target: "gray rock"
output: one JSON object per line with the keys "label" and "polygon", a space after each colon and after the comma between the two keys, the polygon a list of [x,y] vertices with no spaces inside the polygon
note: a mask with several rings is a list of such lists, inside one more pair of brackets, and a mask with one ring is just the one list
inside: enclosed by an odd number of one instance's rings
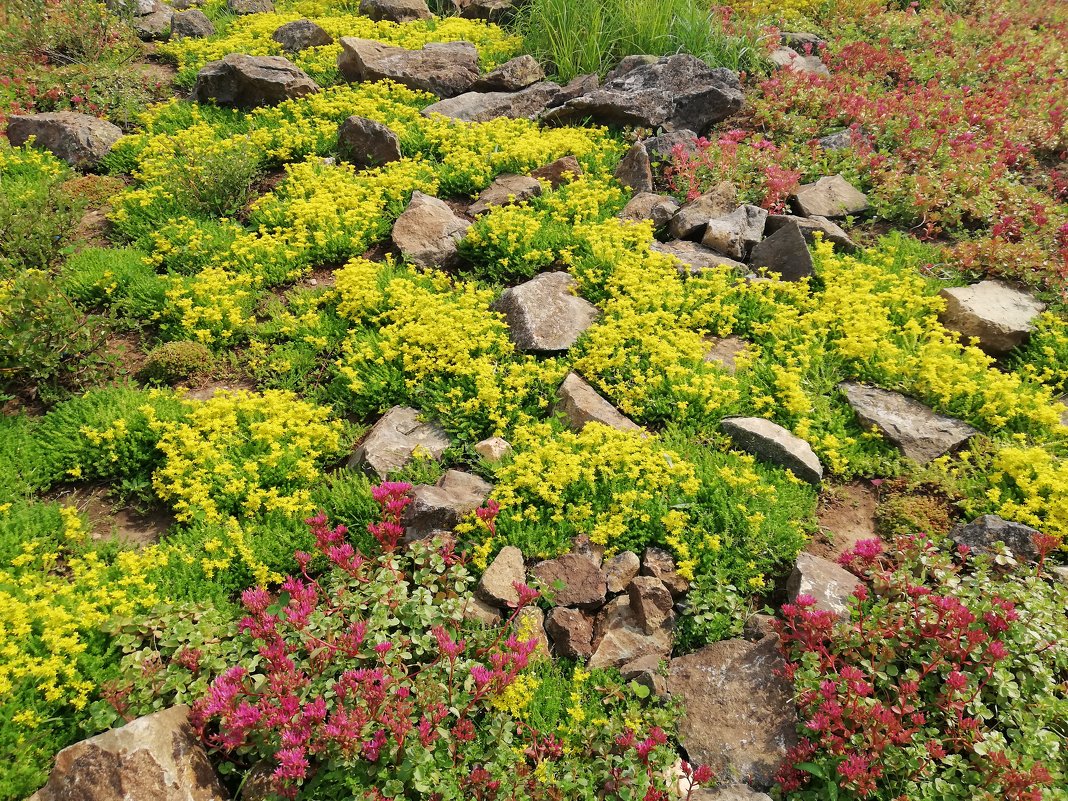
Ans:
{"label": "gray rock", "polygon": [[429,43],[419,50],[409,50],[384,44],[374,40],[344,37],[340,41],[343,50],[338,57],[338,69],[347,81],[374,81],[388,79],[413,89],[426,91],[441,97],[451,97],[467,92],[479,76],[477,49],[470,42]]}
{"label": "gray rock", "polygon": [[809,74],[824,77],[830,77],[830,71],[817,55],[802,55],[790,47],[783,46],[773,50],[769,57],[773,64],[777,67],[796,74]]}
{"label": "gray rock", "polygon": [[755,270],[763,269],[779,274],[784,281],[796,281],[813,274],[814,266],[804,235],[796,224],[786,223],[770,236],[754,246],[750,258],[750,266]]}
{"label": "gray rock", "polygon": [[689,591],[689,581],[678,574],[673,556],[668,551],[655,547],[647,547],[643,553],[642,560],[641,575],[654,577],[660,581],[669,591],[676,601]]}
{"label": "gray rock", "polygon": [[521,55],[502,64],[492,71],[479,78],[471,87],[472,91],[481,92],[515,92],[537,83],[545,80],[545,71],[536,59],[529,55]]}
{"label": "gray rock", "polygon": [[632,579],[638,575],[641,565],[639,557],[631,551],[624,551],[614,556],[604,564],[604,570],[607,582],[607,588],[609,592],[616,593],[624,592]]}
{"label": "gray rock", "polygon": [[670,130],[686,129],[702,132],[741,109],[743,94],[737,74],[724,68],[711,69],[701,60],[691,55],[679,54],[643,63],[631,56],[607,77],[603,86],[547,112],[543,119],[557,123],[577,123],[589,118],[598,124],[659,128]]}
{"label": "gray rock", "polygon": [[449,97],[424,108],[421,113],[427,117],[437,114],[453,119],[468,122],[487,122],[500,117],[534,119],[559,92],[559,86],[551,82],[539,82],[516,92],[484,92],[468,91],[453,97]]}
{"label": "gray rock", "polygon": [[918,401],[898,393],[875,387],[849,382],[839,385],[863,426],[876,429],[910,459],[923,464],[960,447],[979,431],[959,420],[938,414]]}
{"label": "gray rock", "polygon": [[772,615],[757,613],[748,617],[743,626],[743,638],[753,642],[757,642],[763,639],[767,636],[776,634],[774,623],[775,619]]}
{"label": "gray rock", "polygon": [[621,595],[608,602],[596,620],[593,644],[593,653],[588,663],[590,668],[620,667],[641,657],[652,655],[658,659],[669,657],[673,644],[672,627],[665,626],[648,635],[644,630],[626,595]]}
{"label": "gray rock", "polygon": [[991,550],[997,542],[1001,542],[1010,550],[1015,558],[1026,561],[1037,562],[1039,557],[1033,538],[1041,532],[1024,524],[1006,520],[996,515],[988,514],[977,518],[966,525],[959,525],[951,531],[950,538],[959,545],[965,545],[977,552],[986,552]]}
{"label": "gray rock", "polygon": [[361,0],[358,12],[376,21],[387,21],[402,23],[430,19],[432,15],[425,0]]}
{"label": "gray rock", "polygon": [[530,173],[531,177],[549,182],[551,187],[555,189],[582,174],[583,170],[576,157],[569,155],[558,159],[542,167],[535,169]]}
{"label": "gray rock", "polygon": [[718,364],[728,373],[733,375],[737,368],[737,357],[745,352],[749,343],[745,340],[736,336],[729,336],[724,338],[706,338],[709,344],[709,348],[704,357],[704,362]]}
{"label": "gray rock", "polygon": [[697,150],[696,140],[698,136],[693,130],[683,129],[664,133],[657,136],[645,139],[643,143],[653,163],[668,162],[673,160],[676,148],[687,154],[694,154]]}
{"label": "gray rock", "polygon": [[295,53],[311,47],[330,45],[334,42],[333,37],[316,23],[308,19],[301,19],[281,25],[272,35],[273,40],[282,44],[283,50],[290,53]]}
{"label": "gray rock", "polygon": [[650,634],[674,620],[673,599],[667,587],[658,579],[652,576],[635,576],[627,586],[627,592],[632,610],[645,633]]}
{"label": "gray rock", "polygon": [[795,601],[800,595],[808,595],[816,600],[815,609],[833,612],[841,619],[848,620],[850,616],[849,600],[860,584],[858,578],[836,563],[809,553],[801,552],[798,556],[787,582],[787,593],[790,601]]}
{"label": "gray rock", "polygon": [[208,17],[201,11],[196,8],[179,13],[175,13],[171,20],[171,36],[176,39],[181,38],[205,38],[215,35],[216,31],[215,27]]}
{"label": "gray rock", "polygon": [[664,243],[657,242],[651,243],[651,250],[673,256],[679,261],[679,273],[684,276],[697,276],[704,272],[721,266],[725,266],[740,272],[746,271],[746,265],[729,258],[697,243],[685,240],[677,240]]}
{"label": "gray rock", "polygon": [[511,454],[513,450],[512,446],[507,441],[500,437],[491,437],[481,441],[474,446],[474,450],[484,459],[491,462],[499,462]]}
{"label": "gray rock", "polygon": [[769,215],[765,223],[765,235],[769,236],[790,223],[797,225],[805,240],[810,243],[814,241],[816,231],[822,232],[823,238],[836,245],[845,252],[855,252],[858,248],[845,231],[834,222],[824,217],[801,217],[793,215]]}
{"label": "gray rock", "polygon": [[521,351],[540,353],[565,353],[595,321],[599,313],[595,306],[573,293],[578,283],[566,272],[540,273],[529,281],[504,291],[492,308],[503,314],[509,329],[510,338]]}
{"label": "gray rock", "polygon": [[492,492],[493,486],[476,475],[458,470],[448,470],[435,485],[416,485],[411,492],[412,502],[406,510],[403,521],[405,528],[405,542],[411,542],[429,537],[433,532],[454,530],[457,524],[483,504]]}
{"label": "gray rock", "polygon": [[124,801],[131,799],[151,799],[155,801],[224,801],[227,796],[216,775],[203,745],[188,720],[189,709],[185,706],[176,706],[132,721],[123,726],[71,745],[59,752],[47,783],[31,797],[32,801]]}
{"label": "gray rock", "polygon": [[271,13],[275,10],[272,0],[227,0],[227,6],[228,10],[237,15],[245,15],[259,13]]}
{"label": "gray rock", "polygon": [[418,411],[410,407],[394,406],[378,421],[365,438],[348,463],[349,467],[365,467],[381,479],[385,479],[391,473],[401,469],[411,460],[416,450],[438,460],[451,443],[443,430],[433,424],[420,421]]}
{"label": "gray rock", "polygon": [[173,14],[173,9],[161,3],[157,3],[157,10],[147,15],[133,17],[131,21],[131,26],[140,39],[144,41],[165,41],[171,36],[171,26]]}
{"label": "gray rock", "polygon": [[1063,584],[1068,585],[1068,566],[1055,566],[1050,569],[1054,579]]}
{"label": "gray rock", "polygon": [[524,582],[526,576],[522,552],[514,546],[504,546],[484,572],[476,588],[476,596],[492,606],[499,608],[514,607],[518,605],[519,596],[514,584]]}
{"label": "gray rock", "polygon": [[338,133],[338,151],[340,156],[360,169],[378,166],[398,160],[402,157],[399,137],[387,126],[381,123],[361,116],[353,115],[341,123]]}
{"label": "gray rock", "polygon": [[480,193],[478,199],[469,207],[468,212],[473,216],[478,216],[487,212],[492,208],[526,201],[542,194],[542,185],[537,179],[527,176],[506,173],[498,176],[491,185]]}
{"label": "gray rock", "polygon": [[1034,328],[1035,319],[1046,309],[1045,305],[1029,292],[1022,291],[1002,281],[986,280],[969,286],[944,288],[939,293],[947,305],[938,318],[945,327],[965,338],[978,337],[980,347],[990,355],[1001,356],[1027,341]]}
{"label": "gray rock", "polygon": [[577,76],[562,87],[560,93],[550,104],[550,108],[554,108],[574,99],[596,90],[600,85],[600,76],[594,73]]}
{"label": "gray rock", "polygon": [[772,801],[771,796],[765,793],[756,791],[744,784],[724,784],[711,789],[697,789],[691,795],[689,801]]}
{"label": "gray rock", "polygon": [[821,178],[813,184],[802,185],[790,200],[800,215],[805,217],[818,216],[832,218],[856,214],[867,210],[868,206],[867,196],[848,183],[840,174]]}
{"label": "gray rock", "polygon": [[737,207],[737,189],[733,183],[724,180],[710,191],[685,204],[671,221],[669,232],[673,239],[688,239],[699,240],[703,237],[707,224],[711,219],[728,214]]}
{"label": "gray rock", "polygon": [[658,655],[650,654],[627,663],[619,668],[622,678],[627,681],[631,681],[644,686],[650,690],[653,697],[663,696],[667,691],[667,679],[660,667],[663,660]]}
{"label": "gray rock", "polygon": [[179,11],[187,10],[188,9],[203,6],[205,0],[172,0],[171,5],[174,10]]}
{"label": "gray rock", "polygon": [[643,144],[639,142],[632,145],[615,170],[614,176],[620,183],[636,192],[651,192],[653,188],[653,177],[649,155]]}
{"label": "gray rock", "polygon": [[594,390],[590,385],[574,372],[569,372],[558,389],[555,410],[563,414],[572,430],[580,432],[588,422],[596,422],[623,431],[641,431],[640,427],[628,418]]}
{"label": "gray rock", "polygon": [[516,10],[514,0],[469,0],[461,10],[461,17],[468,19],[482,19],[497,24],[509,23],[515,16]]}
{"label": "gray rock", "polygon": [[555,653],[560,657],[588,659],[592,655],[593,621],[588,615],[576,609],[559,606],[550,610],[546,617],[545,628],[551,640]]}
{"label": "gray rock", "polygon": [[745,260],[750,250],[761,241],[768,213],[765,209],[751,205],[741,205],[729,214],[709,220],[702,238],[702,245],[735,259]]}
{"label": "gray rock", "polygon": [[551,595],[551,599],[554,606],[574,607],[588,611],[596,610],[604,604],[607,589],[605,576],[599,567],[587,557],[574,553],[569,553],[559,557],[537,563],[531,570],[531,575],[539,581]]}
{"label": "gray rock", "polygon": [[440,199],[415,191],[407,208],[397,219],[392,230],[392,241],[410,263],[425,269],[452,266],[459,261],[458,246],[471,224],[456,216],[448,205]]}
{"label": "gray rock", "polygon": [[652,220],[656,230],[664,228],[671,220],[680,208],[678,202],[670,196],[659,195],[648,192],[638,192],[626,205],[620,215],[621,219],[635,221]]}
{"label": "gray rock", "polygon": [[852,132],[848,129],[817,138],[817,144],[821,149],[830,151],[847,150],[851,149],[853,145],[853,139]]}
{"label": "gray rock", "polygon": [[463,617],[465,621],[469,621],[477,623],[485,627],[494,627],[500,624],[502,619],[499,610],[495,607],[483,601],[477,597],[471,596],[466,600],[463,612]]}
{"label": "gray rock", "polygon": [[780,673],[785,666],[776,635],[755,643],[737,639],[718,642],[694,653],[671,660],[668,678],[668,693],[683,702],[685,711],[678,725],[678,740],[693,763],[711,765],[719,781],[746,780],[755,788],[769,788],[773,782],[775,774],[790,748],[796,744],[796,711],[792,700],[793,686]]}
{"label": "gray rock", "polygon": [[792,32],[782,31],[780,34],[780,40],[782,45],[792,48],[799,53],[807,55],[817,53],[827,42],[818,35],[806,32]]}
{"label": "gray rock", "polygon": [[823,467],[809,444],[786,429],[771,421],[752,417],[737,417],[723,419],[720,426],[738,448],[752,454],[761,460],[791,470],[798,478],[813,484],[819,484],[823,477]]}
{"label": "gray rock", "polygon": [[73,167],[84,170],[91,170],[97,167],[123,133],[120,128],[105,120],[88,115],[74,112],[48,112],[38,114],[9,117],[7,135],[10,144],[15,147],[25,144],[30,137],[34,137],[33,147],[50,152]]}
{"label": "gray rock", "polygon": [[194,101],[204,104],[213,101],[217,104],[242,108],[275,105],[286,100],[305,96],[320,91],[319,87],[309,76],[286,59],[278,56],[253,56],[242,54],[229,54],[220,60],[207,63],[199,72],[191,96]]}

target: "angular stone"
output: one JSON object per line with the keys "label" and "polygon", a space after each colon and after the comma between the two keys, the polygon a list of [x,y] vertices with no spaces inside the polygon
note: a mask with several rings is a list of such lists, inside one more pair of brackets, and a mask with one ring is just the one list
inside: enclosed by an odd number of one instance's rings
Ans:
{"label": "angular stone", "polygon": [[753,642],[757,642],[770,635],[776,635],[774,623],[775,619],[773,616],[764,614],[756,613],[747,618],[743,626],[743,638]]}
{"label": "angular stone", "polygon": [[653,177],[649,155],[641,142],[633,144],[618,165],[615,171],[614,176],[620,183],[636,192],[651,192],[653,188]]}
{"label": "angular stone", "polygon": [[461,16],[467,19],[482,19],[497,24],[510,22],[514,18],[516,11],[514,0],[469,0],[462,9]]}
{"label": "angular stone", "polygon": [[468,212],[473,216],[478,216],[487,212],[492,208],[526,201],[542,194],[542,185],[537,179],[527,176],[506,173],[500,175],[484,190],[480,193],[477,200],[469,207]]}
{"label": "angular stone", "polygon": [[823,467],[809,444],[786,429],[771,421],[752,417],[736,417],[723,419],[720,426],[738,448],[752,454],[761,460],[791,470],[798,478],[813,484],[819,484],[823,476]]}
{"label": "angular stone", "polygon": [[600,568],[590,558],[574,553],[569,553],[557,558],[540,562],[532,568],[531,575],[539,581],[551,595],[553,605],[579,608],[585,610],[596,610],[604,604],[606,593],[606,579]]}
{"label": "angular stone", "polygon": [[465,621],[470,621],[480,624],[485,627],[496,627],[502,620],[499,609],[483,601],[479,597],[471,596],[466,601],[463,612],[463,617]]}
{"label": "angular stone", "polygon": [[201,11],[196,8],[179,13],[175,13],[171,20],[171,36],[176,39],[183,38],[205,38],[215,35],[216,31],[215,27],[208,17]]}
{"label": "angular stone", "polygon": [[31,797],[32,801],[127,801],[143,799],[154,801],[224,801],[227,797],[213,769],[203,745],[188,721],[189,707],[176,706],[141,718],[68,747],[59,752],[47,784]]}
{"label": "angular stone", "polygon": [[475,592],[476,596],[492,606],[499,608],[514,607],[518,605],[519,595],[513,583],[524,583],[526,576],[522,552],[514,546],[504,546],[487,568],[480,579]]}
{"label": "angular stone", "polygon": [[737,366],[736,362],[738,356],[745,352],[749,343],[737,336],[729,336],[724,338],[708,338],[709,348],[704,357],[705,363],[717,363],[727,372],[732,375],[736,372]]}
{"label": "angular stone", "polygon": [[671,221],[669,232],[673,239],[687,239],[700,240],[703,236],[707,225],[710,220],[727,214],[737,207],[737,187],[732,183],[724,180],[710,191],[685,204]]}
{"label": "angular stone", "polygon": [[33,147],[48,151],[77,169],[90,170],[97,167],[123,133],[119,127],[105,120],[89,115],[73,112],[48,112],[30,115],[9,117],[7,135],[10,144],[14,147],[24,145],[30,137],[34,137]]}
{"label": "angular stone", "polygon": [[587,423],[596,422],[623,431],[641,431],[640,427],[628,418],[594,390],[590,385],[574,372],[569,372],[558,389],[555,410],[563,413],[573,431],[580,431]]}
{"label": "angular stone", "polygon": [[756,791],[744,784],[718,784],[715,788],[709,789],[702,788],[694,791],[691,795],[689,801],[772,801],[772,797],[765,793]]}
{"label": "angular stone", "polygon": [[851,130],[848,129],[821,137],[816,140],[818,145],[821,149],[830,151],[845,150],[851,149],[853,144],[853,139]]}
{"label": "angular stone", "polygon": [[813,242],[817,231],[822,232],[823,238],[836,245],[845,252],[853,252],[857,250],[857,246],[843,229],[832,221],[824,217],[801,217],[793,215],[769,215],[765,223],[765,235],[770,236],[786,225],[791,223],[797,226],[807,242]]}
{"label": "angular stone", "polygon": [[571,552],[586,558],[595,564],[598,568],[602,568],[604,561],[605,546],[591,541],[588,535],[584,534],[580,534],[573,539]]}
{"label": "angular stone", "polygon": [[979,517],[965,525],[959,525],[951,531],[950,538],[959,545],[964,545],[977,552],[989,551],[996,543],[1001,542],[1010,550],[1015,558],[1026,561],[1037,562],[1039,557],[1033,538],[1041,532],[1024,524],[1006,520],[996,515],[988,514]]}
{"label": "angular stone", "polygon": [[590,617],[577,609],[561,606],[557,606],[550,610],[546,618],[545,629],[551,640],[555,653],[560,657],[588,659],[592,654],[593,621]]}
{"label": "angular stone", "polygon": [[549,641],[545,631],[545,613],[536,606],[526,606],[517,615],[513,630],[523,639],[533,638],[536,642],[536,646],[532,654],[532,660],[536,658],[547,659],[551,658]]}
{"label": "angular stone", "polygon": [[686,129],[668,132],[643,140],[652,163],[669,162],[673,160],[677,149],[686,154],[694,154],[697,150],[696,140],[698,136],[694,131]]}
{"label": "angular stone", "polygon": [[361,116],[353,115],[341,123],[338,133],[338,151],[340,156],[360,169],[378,166],[398,160],[402,157],[399,137],[387,126],[381,123]]}
{"label": "angular stone", "polygon": [[592,92],[600,86],[600,76],[594,72],[577,76],[562,87],[560,93],[550,104],[550,108],[554,108],[563,104],[568,101]]}
{"label": "angular stone", "polygon": [[670,552],[656,547],[647,547],[643,553],[642,560],[641,575],[654,577],[660,581],[669,591],[674,599],[680,599],[689,589],[689,581],[681,576],[677,571],[674,559]]}
{"label": "angular stone", "polygon": [[667,690],[667,679],[660,669],[662,658],[655,654],[648,654],[625,664],[619,668],[621,674],[624,680],[632,681],[649,689],[653,697],[659,697],[665,694]]}
{"label": "angular stone", "polygon": [[397,23],[404,23],[428,19],[432,16],[425,0],[361,0],[358,12],[376,21],[389,21]]}
{"label": "angular stone", "polygon": [[427,117],[437,114],[453,119],[468,122],[488,122],[499,117],[530,119],[536,117],[559,92],[559,86],[550,82],[540,82],[515,92],[484,92],[468,91],[439,101],[424,108],[421,113]]}
{"label": "angular stone", "polygon": [[805,238],[797,224],[787,223],[770,236],[753,247],[750,258],[750,266],[755,270],[763,269],[779,274],[784,281],[796,281],[813,274],[813,262]]}
{"label": "angular stone", "polygon": [[822,77],[830,77],[830,71],[817,55],[802,55],[790,47],[783,46],[775,49],[769,57],[773,64],[777,67],[796,74],[803,74],[816,75]]}
{"label": "angular stone", "polygon": [[943,288],[939,293],[947,305],[938,318],[944,326],[965,338],[978,337],[980,347],[992,356],[1002,356],[1025,342],[1034,328],[1035,319],[1047,308],[1034,295],[997,280],[985,280],[969,286]]}
{"label": "angular stone", "polygon": [[319,86],[305,73],[285,58],[278,56],[253,56],[242,54],[229,54],[219,61],[208,62],[199,72],[191,96],[194,101],[201,103],[212,101],[220,105],[248,108],[275,105],[286,100],[305,96],[320,91]]}
{"label": "angular stone", "polygon": [[840,174],[821,178],[813,184],[802,185],[790,199],[800,215],[805,217],[818,216],[830,218],[842,217],[863,212],[868,208],[867,196],[848,183]]}
{"label": "angular stone", "polygon": [[452,531],[461,520],[481,506],[492,492],[493,486],[476,475],[462,471],[449,469],[435,485],[417,485],[411,490],[412,502],[405,511],[403,522],[406,527],[404,541],[409,542],[426,538],[436,531]]}
{"label": "angular stone", "polygon": [[479,76],[477,49],[470,42],[429,43],[419,50],[409,50],[384,44],[374,40],[344,37],[340,41],[343,50],[338,57],[338,69],[347,81],[373,81],[389,79],[412,89],[427,91],[440,97],[453,97],[469,90]]}
{"label": "angular stone", "polygon": [[474,447],[475,451],[484,459],[491,462],[496,462],[500,461],[512,453],[512,446],[507,441],[500,437],[491,437],[477,443]]}
{"label": "angular stone", "polygon": [[448,205],[440,199],[415,191],[407,208],[396,220],[392,233],[393,242],[407,260],[418,267],[426,269],[452,266],[459,261],[458,244],[470,227],[470,223],[456,216]]}
{"label": "angular stone", "polygon": [[1055,566],[1050,569],[1054,579],[1063,584],[1068,585],[1068,566]]}
{"label": "angular stone", "polygon": [[609,592],[616,593],[624,592],[634,577],[638,575],[641,565],[639,557],[633,551],[624,551],[612,557],[603,567],[607,582],[607,588]]}
{"label": "angular stone", "polygon": [[673,602],[672,595],[660,580],[652,576],[637,576],[626,586],[631,608],[645,633],[650,634],[665,625],[672,625],[674,620]]}
{"label": "angular stone", "polygon": [[702,238],[702,245],[735,259],[745,260],[750,250],[761,241],[768,213],[765,209],[751,205],[742,205],[729,214],[709,220]]}
{"label": "angular stone", "polygon": [[529,55],[521,55],[502,64],[492,71],[479,78],[472,86],[472,91],[481,92],[514,92],[545,80],[545,71],[535,58]]}
{"label": "angular stone", "polygon": [[652,655],[659,659],[669,657],[673,644],[672,629],[665,627],[656,630],[651,634],[646,634],[630,604],[628,596],[621,595],[608,602],[602,610],[595,625],[593,646],[594,650],[588,664],[592,668],[619,667],[644,656]]}
{"label": "angular stone", "polygon": [[786,667],[776,635],[754,643],[738,639],[717,642],[694,653],[670,660],[667,690],[671,696],[682,700],[685,710],[678,727],[679,741],[693,763],[709,765],[722,780],[743,778],[756,788],[770,788],[776,772],[790,748],[796,744],[796,711],[792,700],[793,686],[780,673]]}
{"label": "angular stone", "polygon": [[553,190],[582,174],[583,170],[576,157],[569,155],[558,159],[542,167],[533,170],[530,174],[533,178],[548,181]]}
{"label": "angular stone", "polygon": [[744,98],[737,74],[724,68],[711,69],[701,60],[687,53],[657,59],[651,62],[631,56],[608,76],[601,87],[565,103],[561,106],[546,113],[544,119],[557,123],[577,123],[589,118],[598,124],[672,130],[687,129],[703,133],[713,125],[740,110]]}
{"label": "angular stone", "polygon": [[782,45],[792,48],[799,53],[804,54],[813,54],[818,53],[821,48],[826,45],[826,41],[817,35],[812,33],[804,32],[791,32],[783,31],[779,33]]}
{"label": "angular stone", "polygon": [[854,410],[861,425],[867,428],[875,428],[910,459],[923,464],[960,447],[979,431],[964,422],[938,414],[918,401],[901,394],[876,387],[844,381],[839,387]]}
{"label": "angular stone", "polygon": [[144,41],[165,41],[171,36],[171,26],[173,15],[173,10],[161,3],[157,3],[157,10],[147,15],[134,17],[131,21],[131,26],[140,39]]}
{"label": "angular stone", "polygon": [[271,13],[275,10],[272,0],[227,0],[226,4],[229,11],[237,15],[246,15],[258,13]]}
{"label": "angular stone", "polygon": [[850,617],[849,600],[860,584],[856,576],[834,562],[802,551],[798,556],[787,582],[787,592],[790,602],[794,601],[801,595],[810,596],[816,600],[815,609],[832,612],[845,621]]}
{"label": "angular stone", "polygon": [[349,461],[349,467],[366,467],[381,479],[385,479],[391,473],[401,469],[412,459],[415,451],[438,460],[451,443],[443,430],[433,424],[420,421],[418,411],[410,407],[394,406],[373,427]]}
{"label": "angular stone", "polygon": [[685,240],[676,240],[664,243],[654,242],[650,245],[652,250],[675,257],[679,262],[679,273],[684,276],[697,276],[706,271],[722,266],[741,272],[746,269],[746,265],[722,255],[697,243]]}
{"label": "angular stone", "polygon": [[654,194],[650,192],[638,192],[626,205],[620,215],[621,219],[635,221],[652,220],[656,230],[664,228],[671,220],[680,208],[678,203],[673,197]]}
{"label": "angular stone", "polygon": [[551,272],[540,274],[525,283],[506,289],[492,307],[504,315],[511,339],[521,351],[539,353],[565,353],[595,321],[599,313],[595,306],[574,293],[577,283],[567,272]]}
{"label": "angular stone", "polygon": [[330,45],[334,42],[333,37],[321,27],[311,20],[305,18],[284,24],[275,30],[272,36],[273,40],[280,43],[285,51],[289,53],[295,53],[311,47]]}

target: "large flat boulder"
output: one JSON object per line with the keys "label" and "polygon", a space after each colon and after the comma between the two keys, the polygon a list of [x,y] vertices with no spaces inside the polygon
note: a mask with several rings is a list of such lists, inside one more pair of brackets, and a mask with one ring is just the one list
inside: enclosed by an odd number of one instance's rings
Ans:
{"label": "large flat boulder", "polygon": [[447,434],[436,425],[419,420],[419,411],[410,407],[394,406],[374,426],[349,460],[348,466],[366,468],[381,479],[387,478],[388,474],[401,469],[412,459],[416,451],[438,460],[451,443]]}
{"label": "large flat boulder", "polygon": [[551,595],[551,601],[555,606],[572,607],[589,611],[599,609],[604,603],[607,591],[606,578],[600,567],[587,557],[576,553],[569,553],[562,556],[537,563],[531,570],[531,575],[542,583]]}
{"label": "large flat boulder", "polygon": [[399,137],[387,126],[379,122],[354,114],[342,122],[338,131],[338,151],[340,156],[360,169],[378,166],[398,160],[402,157]]}
{"label": "large flat boulder", "polygon": [[427,43],[421,50],[411,50],[384,44],[374,40],[344,36],[340,41],[343,50],[338,56],[338,69],[347,81],[374,81],[388,79],[413,89],[426,91],[441,97],[451,97],[467,92],[479,77],[477,48],[469,42]]}
{"label": "large flat boulder", "polygon": [[725,256],[700,244],[686,240],[674,240],[666,242],[652,242],[651,250],[673,256],[679,263],[679,273],[684,276],[697,276],[704,272],[721,266],[725,266],[741,273],[747,269],[745,264]]}
{"label": "large flat boulder", "polygon": [[1016,558],[1026,561],[1037,561],[1039,554],[1033,539],[1041,533],[1033,528],[1021,523],[1006,520],[997,515],[987,514],[979,517],[966,524],[955,527],[950,534],[950,538],[959,545],[964,545],[976,552],[987,552],[999,542],[1004,544]]}
{"label": "large flat boulder", "polygon": [[415,191],[407,208],[396,220],[391,235],[394,244],[408,261],[417,266],[425,269],[453,266],[459,259],[458,245],[470,226],[469,222],[457,216],[445,202],[438,198]]}
{"label": "large flat boulder", "polygon": [[517,203],[529,200],[542,194],[542,185],[537,179],[528,176],[506,173],[498,176],[486,189],[481,192],[476,200],[468,209],[468,213],[472,216],[478,216],[487,212],[492,208]]}
{"label": "large flat boulder", "polygon": [[500,65],[495,69],[479,78],[472,87],[472,91],[483,92],[514,92],[545,80],[545,72],[541,65],[532,55],[521,55]]}
{"label": "large flat boulder", "polygon": [[720,426],[737,447],[755,456],[761,460],[788,469],[800,479],[818,485],[823,478],[823,467],[809,444],[786,429],[769,420],[751,417],[736,417],[723,419]]}
{"label": "large flat boulder", "polygon": [[865,211],[868,207],[867,196],[848,183],[841,175],[822,177],[813,184],[802,185],[790,200],[800,215],[805,217],[816,216],[831,218],[847,216]]}
{"label": "large flat boulder", "polygon": [[494,309],[502,313],[509,328],[510,337],[520,350],[537,353],[565,353],[595,321],[599,313],[595,306],[574,293],[578,283],[566,272],[541,273],[529,281],[505,290],[494,305]]}
{"label": "large flat boulder", "polygon": [[322,46],[334,43],[333,37],[323,28],[311,20],[305,18],[283,24],[273,32],[272,39],[280,44],[286,52],[295,53],[311,47]]}
{"label": "large flat boulder", "polygon": [[302,97],[320,91],[319,86],[305,73],[285,58],[278,56],[254,56],[243,54],[227,54],[223,59],[207,63],[198,74],[191,96],[194,101],[201,103],[215,102],[220,105],[242,108],[276,105],[286,100]]}
{"label": "large flat boulder", "polygon": [[123,133],[119,127],[105,120],[89,115],[73,112],[48,112],[38,114],[9,117],[7,135],[10,144],[15,147],[24,145],[30,137],[34,137],[33,147],[48,151],[77,169],[90,170],[97,167]]}
{"label": "large flat boulder", "polygon": [[500,117],[532,119],[542,112],[559,93],[560,87],[555,83],[543,81],[517,91],[470,91],[447,98],[425,107],[421,113],[427,117],[436,114],[466,122],[487,122]]}
{"label": "large flat boulder", "polygon": [[361,0],[358,11],[376,21],[388,21],[398,23],[405,23],[430,19],[432,15],[425,0]]}
{"label": "large flat boulder", "polygon": [[966,338],[977,338],[982,349],[994,356],[1004,355],[1027,340],[1034,328],[1035,319],[1045,310],[1045,305],[1029,292],[1018,289],[1002,281],[986,280],[969,286],[943,288],[939,294],[945,302],[945,309],[938,317],[944,326]]}

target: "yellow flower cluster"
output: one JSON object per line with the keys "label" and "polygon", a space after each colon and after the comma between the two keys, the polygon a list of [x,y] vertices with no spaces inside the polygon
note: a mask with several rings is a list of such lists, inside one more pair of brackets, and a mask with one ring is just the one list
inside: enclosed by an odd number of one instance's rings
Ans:
{"label": "yellow flower cluster", "polygon": [[[541,684],[540,680],[526,673],[522,673],[514,679],[502,693],[492,697],[491,704],[495,709],[505,712],[515,719],[520,720],[524,719],[524,712],[532,700],[533,694]],[[526,639],[519,635],[519,639]]]}
{"label": "yellow flower cluster", "polygon": [[32,139],[22,146],[13,149],[5,138],[0,144],[0,173],[7,181],[14,182],[20,179],[35,180],[64,177],[71,174],[70,168],[48,151],[32,148]]}
{"label": "yellow flower cluster", "polygon": [[995,456],[993,466],[995,472],[991,479],[994,486],[989,492],[989,498],[994,504],[997,514],[1006,519],[1027,524],[1045,533],[1060,537],[1068,547],[1068,465],[1041,447],[1017,447],[1009,446],[1001,449]]}

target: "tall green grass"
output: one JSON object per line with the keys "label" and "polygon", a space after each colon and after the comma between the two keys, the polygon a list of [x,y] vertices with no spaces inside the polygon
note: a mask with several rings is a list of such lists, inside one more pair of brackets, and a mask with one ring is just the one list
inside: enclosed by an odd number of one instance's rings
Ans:
{"label": "tall green grass", "polygon": [[543,62],[558,79],[566,81],[579,74],[592,73],[605,74],[625,56],[633,54],[668,55],[688,52],[709,64],[747,72],[764,71],[766,66],[756,31],[727,31],[718,17],[703,0],[531,0],[520,10],[515,25],[525,41],[525,49]]}

